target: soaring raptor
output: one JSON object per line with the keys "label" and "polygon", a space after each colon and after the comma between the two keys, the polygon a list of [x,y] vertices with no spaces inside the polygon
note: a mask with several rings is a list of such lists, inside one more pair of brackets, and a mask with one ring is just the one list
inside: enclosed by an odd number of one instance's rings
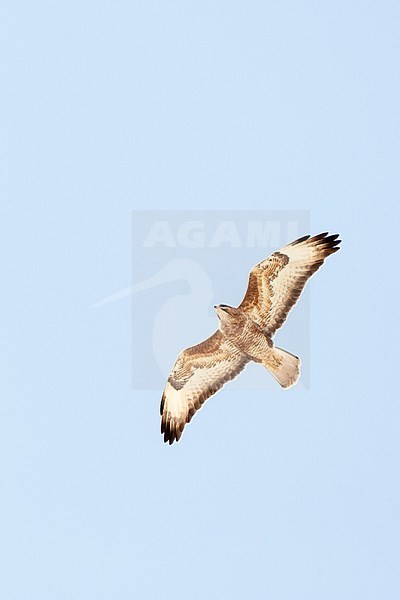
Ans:
{"label": "soaring raptor", "polygon": [[178,356],[167,381],[161,400],[161,432],[164,436],[164,441],[170,444],[180,439],[185,426],[208,398],[217,392],[224,384],[238,375],[249,361],[260,363],[268,370],[283,388],[289,388],[297,382],[300,374],[300,358],[274,345],[273,336],[285,321],[290,310],[296,303],[307,281],[322,265],[326,257],[339,250],[338,234],[321,233],[312,237],[304,236],[287,245],[256,265],[250,272],[247,290],[241,304],[236,308],[223,304],[214,307],[219,319],[219,328],[212,336],[195,346],[183,350]]}

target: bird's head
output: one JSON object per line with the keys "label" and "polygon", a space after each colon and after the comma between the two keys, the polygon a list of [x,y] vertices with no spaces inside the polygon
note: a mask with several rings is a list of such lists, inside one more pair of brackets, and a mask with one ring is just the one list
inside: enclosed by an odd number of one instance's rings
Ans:
{"label": "bird's head", "polygon": [[215,305],[214,308],[220,321],[220,329],[231,328],[237,325],[240,325],[243,319],[242,313],[239,309],[223,304]]}
{"label": "bird's head", "polygon": [[227,305],[221,304],[217,305],[215,305],[214,308],[219,318],[221,319],[230,317],[235,309],[234,308]]}

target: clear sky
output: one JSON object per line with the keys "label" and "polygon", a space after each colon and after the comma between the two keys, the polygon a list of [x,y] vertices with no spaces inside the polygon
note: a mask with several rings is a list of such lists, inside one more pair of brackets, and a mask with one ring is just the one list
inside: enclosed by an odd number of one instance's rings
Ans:
{"label": "clear sky", "polygon": [[[1,19],[1,137],[2,355],[0,439],[1,464],[1,597],[10,600],[252,599],[297,600],[397,600],[399,596],[399,464],[398,301],[399,148],[399,3],[390,1],[278,2],[116,2],[4,2]],[[227,387],[197,415],[179,444],[169,447],[161,442],[158,411],[161,390],[132,390],[132,314],[130,297],[92,309],[98,300],[132,284],[131,230],[133,209],[310,210],[311,233],[328,230],[342,234],[343,247],[310,283],[310,390],[299,386],[284,394],[277,386],[248,393]],[[171,360],[178,350],[171,342]]]}

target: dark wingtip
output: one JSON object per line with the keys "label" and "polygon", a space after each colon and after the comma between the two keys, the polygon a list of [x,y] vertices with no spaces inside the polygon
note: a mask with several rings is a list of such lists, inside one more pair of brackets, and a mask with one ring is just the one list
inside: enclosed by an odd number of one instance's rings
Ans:
{"label": "dark wingtip", "polygon": [[164,415],[161,420],[161,434],[164,434],[164,442],[172,445],[175,441],[178,442],[182,435],[184,424],[180,424],[176,422],[173,418],[167,418],[166,419]]}
{"label": "dark wingtip", "polygon": [[160,404],[160,415],[164,414],[163,413],[163,411],[165,403],[165,393],[163,393],[162,396]]}
{"label": "dark wingtip", "polygon": [[320,240],[327,237],[325,236],[327,236],[329,232],[323,232],[321,233],[311,237],[309,241],[315,241]]}
{"label": "dark wingtip", "polygon": [[307,235],[299,238],[290,244],[292,246],[303,243],[307,245],[310,244],[314,245],[322,249],[327,252],[332,253],[340,248],[338,246],[342,240],[338,239],[339,234],[333,234],[329,235],[329,232],[323,232],[313,236]]}
{"label": "dark wingtip", "polygon": [[316,246],[320,250],[326,252],[326,254],[330,254],[338,250],[339,250],[339,245],[342,240],[338,239],[339,234],[331,234],[330,236],[328,232],[324,232],[311,237],[306,243]]}
{"label": "dark wingtip", "polygon": [[291,245],[293,246],[301,243],[309,239],[310,237],[310,235],[306,235],[304,236],[299,238],[294,241],[289,245]]}

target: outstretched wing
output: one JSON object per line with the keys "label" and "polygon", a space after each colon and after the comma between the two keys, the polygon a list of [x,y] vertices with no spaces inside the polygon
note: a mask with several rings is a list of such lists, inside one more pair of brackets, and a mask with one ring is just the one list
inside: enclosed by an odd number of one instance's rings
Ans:
{"label": "outstretched wing", "polygon": [[307,281],[319,268],[323,263],[326,257],[339,250],[338,234],[329,236],[325,232],[313,237],[307,236],[301,238],[284,247],[256,265],[250,273],[247,291],[239,307],[245,311],[249,317],[261,326],[271,336],[284,322],[290,310],[297,301]]}
{"label": "outstretched wing", "polygon": [[164,435],[164,441],[171,443],[180,439],[185,425],[208,398],[219,390],[224,384],[238,375],[243,369],[249,360],[241,353],[217,330],[211,337],[196,346],[183,350],[178,357],[171,372],[163,393],[160,407],[161,419],[161,431]]}

